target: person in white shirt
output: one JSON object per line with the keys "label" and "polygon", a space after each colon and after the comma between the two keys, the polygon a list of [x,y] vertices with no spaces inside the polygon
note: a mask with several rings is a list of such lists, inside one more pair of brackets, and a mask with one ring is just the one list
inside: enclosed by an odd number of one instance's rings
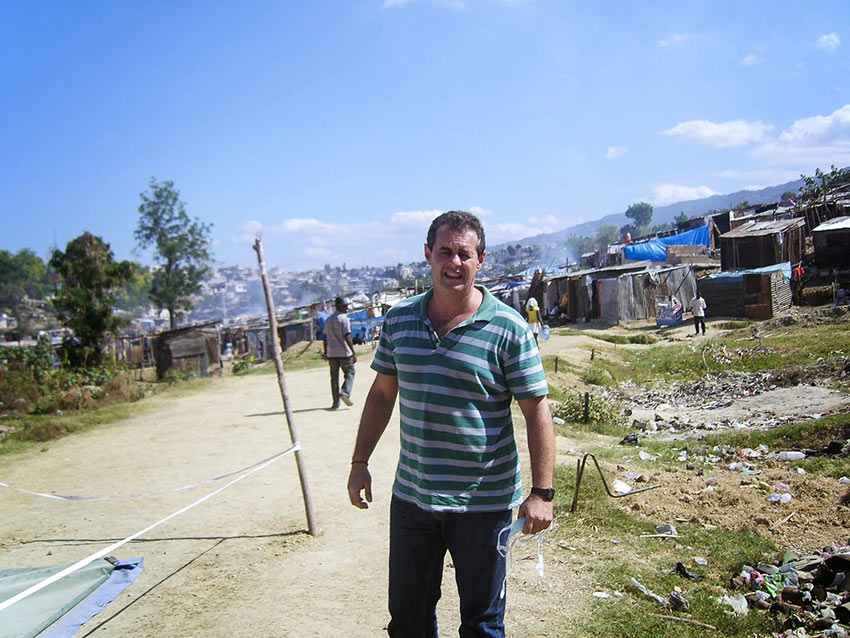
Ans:
{"label": "person in white shirt", "polygon": [[705,323],[705,315],[706,303],[699,291],[697,291],[689,304],[692,311],[694,320],[695,334],[700,334],[700,326],[704,336],[706,330]]}

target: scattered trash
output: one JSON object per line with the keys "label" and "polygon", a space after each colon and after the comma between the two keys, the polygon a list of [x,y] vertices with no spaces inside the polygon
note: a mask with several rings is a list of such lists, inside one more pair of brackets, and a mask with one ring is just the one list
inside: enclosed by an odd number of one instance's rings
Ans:
{"label": "scattered trash", "polygon": [[731,607],[735,616],[745,616],[748,612],[748,604],[747,600],[743,594],[738,594],[734,596],[724,595],[721,600],[722,603]]}
{"label": "scattered trash", "polygon": [[640,451],[639,452],[639,458],[643,461],[653,461],[657,460],[657,456],[648,453],[642,450]]}
{"label": "scattered trash", "polygon": [[631,583],[642,593],[648,597],[654,600],[660,604],[665,607],[670,607],[670,602],[666,599],[655,593],[647,588],[637,580],[631,577]]}
{"label": "scattered trash", "polygon": [[774,487],[774,490],[779,493],[783,493],[790,492],[790,488],[787,484],[782,482],[778,482]]}
{"label": "scattered trash", "polygon": [[785,461],[802,460],[806,458],[806,453],[799,451],[784,451],[779,453],[777,458],[780,460]]}
{"label": "scattered trash", "polygon": [[698,565],[703,566],[707,566],[708,564],[708,560],[702,557],[693,557],[693,561]]}
{"label": "scattered trash", "polygon": [[768,502],[775,503],[788,504],[792,499],[792,495],[789,493],[778,493],[774,492],[767,497]]}
{"label": "scattered trash", "polygon": [[561,425],[565,424],[565,420],[559,417],[555,416],[554,415],[552,419],[555,424],[560,425]]}
{"label": "scattered trash", "polygon": [[[850,545],[841,547],[831,545],[818,552],[800,556],[791,551],[785,552],[781,559],[773,564],[759,563],[756,567],[744,566],[739,574],[731,579],[732,588],[750,590],[733,598],[743,597],[748,606],[766,609],[787,615],[783,626],[789,631],[775,635],[787,638],[814,636],[846,637],[850,614]],[[806,631],[810,629],[816,631],[811,634]]]}
{"label": "scattered trash", "polygon": [[844,484],[845,485],[850,484],[850,477],[844,476],[843,476],[838,479],[838,483],[840,484]]}
{"label": "scattered trash", "polygon": [[597,591],[592,594],[594,597],[605,600],[613,598],[612,597],[612,595],[606,592]]}
{"label": "scattered trash", "polygon": [[702,575],[690,572],[684,564],[678,561],[670,574],[677,574],[695,582],[697,582],[703,579]]}
{"label": "scattered trash", "polygon": [[615,479],[612,484],[612,488],[615,493],[622,494],[628,493],[632,491],[632,488],[628,484],[621,480]]}
{"label": "scattered trash", "polygon": [[619,443],[621,445],[639,445],[639,439],[637,433],[632,433],[623,438]]}
{"label": "scattered trash", "polygon": [[672,610],[677,611],[685,611],[689,609],[689,603],[682,594],[680,590],[676,589],[670,595],[668,599],[669,604]]}
{"label": "scattered trash", "polygon": [[656,530],[659,534],[665,534],[673,536],[677,536],[678,534],[676,528],[672,524],[668,523],[657,525]]}

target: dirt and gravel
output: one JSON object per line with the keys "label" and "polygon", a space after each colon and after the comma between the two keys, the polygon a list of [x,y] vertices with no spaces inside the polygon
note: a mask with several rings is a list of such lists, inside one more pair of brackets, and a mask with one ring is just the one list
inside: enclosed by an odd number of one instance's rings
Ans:
{"label": "dirt and gravel", "polygon": [[[307,535],[304,507],[294,457],[286,456],[114,552],[119,558],[144,557],[146,567],[139,579],[76,635],[191,636],[383,636],[386,620],[386,566],[389,492],[397,453],[398,428],[395,414],[371,461],[376,499],[367,512],[349,505],[345,485],[362,400],[372,378],[366,349],[358,362],[354,407],[330,412],[327,372],[323,367],[288,373],[287,384],[318,526],[318,536]],[[71,563],[158,521],[227,483],[225,479],[180,492],[172,490],[248,467],[291,445],[275,376],[223,376],[199,393],[157,395],[139,403],[134,417],[30,449],[23,454],[0,456],[0,481],[17,488],[59,495],[113,497],[105,500],[56,500],[0,487],[0,568]],[[832,479],[799,474],[786,464],[763,460],[759,475],[745,475],[708,460],[673,461],[648,471],[638,458],[638,449],[624,446],[619,463],[603,465],[610,478],[639,473],[664,487],[623,500],[624,509],[658,522],[686,522],[735,530],[750,530],[801,551],[846,538],[850,515],[838,502],[845,488]],[[507,621],[509,635],[554,636],[579,621],[592,605],[592,588],[582,573],[604,549],[578,540],[567,544],[545,541],[546,575],[541,581],[534,569],[536,544],[519,545],[509,585]],[[754,397],[740,398],[723,409],[740,409],[739,418],[783,405],[809,413],[828,408],[812,407],[813,393],[781,394],[792,388],[776,388]],[[452,635],[458,622],[451,564],[448,560],[438,617],[446,635]],[[587,361],[588,337],[555,337],[542,344],[543,353]],[[558,439],[558,462],[574,466],[578,455],[593,442],[586,436]],[[789,505],[767,503],[765,489],[779,482],[787,484],[795,498]],[[686,338],[686,327],[668,337],[673,340]],[[592,339],[596,350],[617,347]]]}

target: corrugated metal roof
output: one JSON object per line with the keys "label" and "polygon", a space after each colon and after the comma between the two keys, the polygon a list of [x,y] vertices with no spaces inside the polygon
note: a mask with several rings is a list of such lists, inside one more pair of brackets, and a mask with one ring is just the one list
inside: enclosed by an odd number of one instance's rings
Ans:
{"label": "corrugated metal roof", "polygon": [[842,216],[825,221],[818,226],[811,232],[829,231],[841,229],[850,229],[850,216]]}
{"label": "corrugated metal roof", "polygon": [[805,224],[805,220],[801,218],[794,218],[796,219],[760,221],[755,221],[747,222],[736,228],[722,235],[721,238],[733,238],[770,235],[783,232],[803,226]]}

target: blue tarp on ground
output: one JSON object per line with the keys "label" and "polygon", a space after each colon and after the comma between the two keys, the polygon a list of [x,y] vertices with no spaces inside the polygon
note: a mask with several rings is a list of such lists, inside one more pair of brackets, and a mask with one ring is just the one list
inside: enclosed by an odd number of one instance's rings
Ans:
{"label": "blue tarp on ground", "polygon": [[[138,577],[143,568],[143,559],[135,558],[114,564],[104,559],[97,560],[49,585],[0,612],[0,638],[69,638],[86,622],[101,611]],[[51,567],[0,569],[0,601],[7,600],[65,569],[69,564]]]}
{"label": "blue tarp on ground", "polygon": [[704,245],[710,248],[710,234],[708,226],[702,226],[683,233],[655,239],[637,244],[623,246],[624,258],[632,260],[648,260],[656,262],[666,262],[666,248],[670,245]]}

